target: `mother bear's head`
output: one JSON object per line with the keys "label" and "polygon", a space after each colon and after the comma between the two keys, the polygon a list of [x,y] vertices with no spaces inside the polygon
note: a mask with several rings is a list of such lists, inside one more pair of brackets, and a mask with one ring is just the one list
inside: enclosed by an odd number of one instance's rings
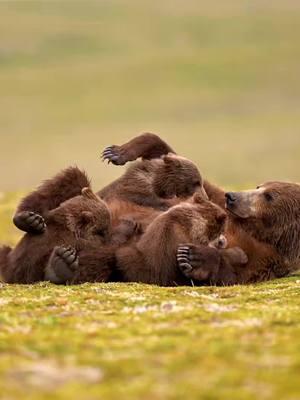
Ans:
{"label": "mother bear's head", "polygon": [[244,229],[250,233],[257,239],[274,246],[279,254],[284,257],[290,262],[295,262],[300,259],[300,185],[295,183],[281,182],[274,181],[265,183],[259,186],[254,190],[250,190],[239,192],[229,192],[225,194],[226,200],[226,207],[230,214]]}

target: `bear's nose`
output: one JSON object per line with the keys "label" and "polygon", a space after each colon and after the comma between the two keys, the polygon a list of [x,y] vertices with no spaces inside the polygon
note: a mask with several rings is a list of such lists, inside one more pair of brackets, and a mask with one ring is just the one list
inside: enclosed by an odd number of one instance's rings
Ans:
{"label": "bear's nose", "polygon": [[236,200],[237,199],[235,193],[231,192],[226,192],[228,193],[225,193],[226,202],[228,205],[232,205]]}

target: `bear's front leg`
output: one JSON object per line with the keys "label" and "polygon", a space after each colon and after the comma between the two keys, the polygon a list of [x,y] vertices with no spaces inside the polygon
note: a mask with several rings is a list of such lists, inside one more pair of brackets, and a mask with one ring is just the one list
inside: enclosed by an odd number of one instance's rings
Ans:
{"label": "bear's front leg", "polygon": [[46,224],[44,218],[40,215],[34,212],[30,211],[23,211],[16,213],[13,219],[13,221],[16,227],[21,230],[28,233],[35,234],[41,234],[45,232],[46,228]]}
{"label": "bear's front leg", "polygon": [[108,147],[103,150],[102,157],[103,161],[107,160],[115,165],[123,165],[130,161],[133,161],[139,158],[148,159],[148,160],[161,157],[163,155],[170,153],[175,153],[171,147],[158,136],[152,133],[144,133],[134,138],[130,141],[120,146],[114,145]]}

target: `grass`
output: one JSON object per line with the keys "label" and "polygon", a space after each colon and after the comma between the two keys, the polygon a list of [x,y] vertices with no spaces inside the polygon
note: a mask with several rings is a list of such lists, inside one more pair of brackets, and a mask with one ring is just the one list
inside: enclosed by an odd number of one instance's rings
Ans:
{"label": "grass", "polygon": [[48,284],[40,284],[33,286],[1,286],[0,311],[0,386],[2,398],[43,399],[120,399],[181,399],[185,397],[192,399],[299,399],[300,320],[299,316],[300,296],[300,280],[294,277],[257,286],[225,288],[163,288],[134,284],[87,284],[76,287],[55,287]]}
{"label": "grass", "polygon": [[[229,0],[225,2],[193,0],[183,2],[178,0],[151,1],[125,0],[96,1],[91,0],[0,1],[0,243],[15,244],[21,235],[11,224],[12,215],[21,194],[64,167],[76,163],[87,170],[96,190],[118,176],[123,169],[102,165],[99,160],[100,151],[108,144],[123,142],[142,131],[153,131],[160,134],[181,153],[196,161],[205,176],[225,186],[248,187],[269,179],[300,181],[300,90],[299,67],[300,6],[294,0],[251,1]],[[0,399],[146,399],[246,399],[295,400],[300,398],[299,382],[300,364],[300,276],[295,276],[254,286],[223,288],[161,288],[143,285],[108,284],[56,287],[44,283],[32,286],[0,284]]]}

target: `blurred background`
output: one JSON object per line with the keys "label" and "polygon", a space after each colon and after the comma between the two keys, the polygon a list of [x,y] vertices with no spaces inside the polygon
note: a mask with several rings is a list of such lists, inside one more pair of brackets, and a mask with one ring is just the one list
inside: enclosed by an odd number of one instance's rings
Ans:
{"label": "blurred background", "polygon": [[100,152],[106,145],[123,143],[141,132],[148,131],[158,133],[180,153],[194,160],[206,177],[224,186],[244,187],[252,186],[269,179],[300,181],[300,2],[296,0],[229,0],[225,1],[175,0],[152,1],[142,0],[83,0],[15,1],[0,1],[0,192],[30,189],[65,166],[76,164],[88,171],[96,190],[121,174],[122,168],[104,165],[100,160]]}

